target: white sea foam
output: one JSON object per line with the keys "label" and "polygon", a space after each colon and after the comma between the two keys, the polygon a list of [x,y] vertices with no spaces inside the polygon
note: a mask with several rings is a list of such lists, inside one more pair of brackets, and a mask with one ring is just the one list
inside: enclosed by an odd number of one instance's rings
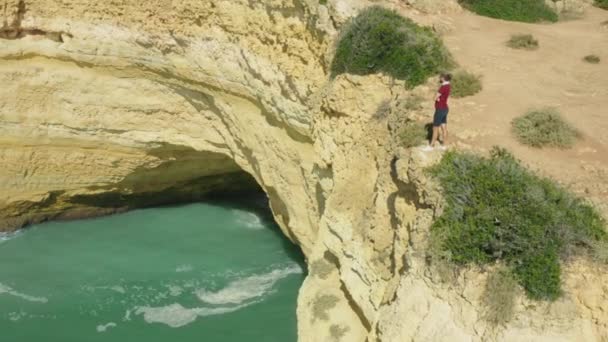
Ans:
{"label": "white sea foam", "polygon": [[117,326],[117,324],[113,322],[110,322],[106,324],[98,325],[96,328],[97,332],[105,332],[107,329],[112,328]]}
{"label": "white sea foam", "polygon": [[235,215],[238,222],[248,228],[254,230],[260,230],[266,228],[261,218],[257,214],[250,212],[241,210],[233,209],[232,212]]}
{"label": "white sea foam", "polygon": [[182,294],[183,290],[180,286],[174,285],[168,285],[167,287],[171,296],[178,296]]}
{"label": "white sea foam", "polygon": [[119,293],[124,294],[126,293],[126,289],[122,286],[118,285],[113,285],[115,286],[101,286],[95,287],[93,288],[104,290],[110,290]]}
{"label": "white sea foam", "polygon": [[175,271],[179,273],[184,272],[189,272],[193,270],[193,269],[192,265],[186,264],[185,265],[181,265],[177,267]]}
{"label": "white sea foam", "polygon": [[[210,308],[206,307],[185,308],[181,304],[177,303],[159,307],[143,306],[137,307],[132,310],[127,310],[124,320],[129,320],[132,313],[136,315],[143,315],[144,320],[148,323],[161,323],[173,328],[181,327],[189,324],[195,321],[199,317],[224,314],[236,311],[260,301],[262,296],[271,292],[274,285],[280,280],[292,274],[299,274],[303,272],[302,268],[298,264],[294,264],[286,267],[274,270],[270,272],[238,279],[230,283],[224,288],[216,292],[200,289],[195,292],[200,300],[206,303],[219,306]],[[178,287],[172,288],[172,285],[168,286],[170,292],[179,290],[183,291],[183,288]]]}
{"label": "white sea foam", "polygon": [[124,317],[123,316],[123,321],[130,321],[131,319],[131,310],[127,310]]}
{"label": "white sea foam", "polygon": [[263,296],[271,291],[276,282],[292,274],[298,274],[303,272],[299,265],[294,264],[285,268],[277,269],[267,273],[259,275],[255,275],[235,280],[231,282],[224,288],[214,292],[206,289],[200,289],[195,292],[200,300],[206,303],[215,305],[236,304],[240,304],[250,300],[258,298]]}
{"label": "white sea foam", "polygon": [[139,315],[143,315],[144,319],[147,323],[158,323],[165,324],[173,328],[178,328],[189,324],[195,321],[199,317],[224,314],[236,311],[246,306],[247,305],[243,305],[231,307],[207,308],[186,308],[177,303],[160,307],[140,307],[136,309],[135,314]]}
{"label": "white sea foam", "polygon": [[25,312],[21,311],[19,312],[10,312],[9,315],[9,319],[12,321],[18,321],[22,318],[26,317],[27,315]]}
{"label": "white sea foam", "polygon": [[0,283],[0,294],[6,293],[10,295],[24,299],[28,301],[35,302],[39,302],[44,303],[48,302],[48,299],[44,297],[39,297],[27,295],[14,290],[10,287]]}
{"label": "white sea foam", "polygon": [[118,293],[125,294],[126,293],[126,289],[122,286],[118,285],[108,286],[90,286],[86,285],[81,287],[83,289],[90,292],[93,292],[97,290],[102,290],[113,291]]}
{"label": "white sea foam", "polygon": [[17,231],[15,232],[11,232],[7,233],[3,232],[0,232],[0,244],[16,237],[20,235],[21,233],[21,231]]}

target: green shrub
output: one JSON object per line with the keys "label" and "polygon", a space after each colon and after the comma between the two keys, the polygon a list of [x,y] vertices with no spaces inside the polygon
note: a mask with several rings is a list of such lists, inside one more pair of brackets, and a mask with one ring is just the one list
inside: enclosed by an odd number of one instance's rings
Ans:
{"label": "green shrub", "polygon": [[546,21],[555,22],[559,19],[557,13],[542,0],[460,0],[461,5],[467,9],[477,14],[494,18],[512,21],[516,21],[532,23]]}
{"label": "green shrub", "polygon": [[560,260],[575,252],[592,251],[599,255],[605,252],[593,249],[603,246],[608,239],[603,218],[588,204],[564,190],[551,180],[538,177],[519,164],[515,158],[503,149],[494,148],[489,159],[465,153],[447,152],[440,163],[431,169],[431,173],[438,179],[444,191],[446,206],[444,212],[434,223],[431,229],[431,240],[442,249],[449,260],[457,265],[493,263],[500,260],[505,263],[519,284],[523,287],[530,298],[552,300],[560,295]]}
{"label": "green shrub", "polygon": [[500,268],[489,275],[482,297],[482,302],[485,307],[484,319],[495,325],[503,325],[509,322],[513,318],[515,307],[515,300],[517,292],[517,281],[513,276],[512,272],[507,268]]}
{"label": "green shrub", "polygon": [[428,138],[428,131],[425,125],[419,123],[415,121],[408,121],[400,131],[399,134],[401,145],[407,148],[418,146],[424,143]]}
{"label": "green shrub", "polygon": [[482,85],[480,76],[471,73],[466,71],[457,71],[453,76],[451,83],[452,87],[452,96],[456,98],[460,98],[474,95],[482,90]]}
{"label": "green shrub", "polygon": [[539,47],[539,42],[530,34],[516,34],[511,36],[511,37],[506,43],[506,45],[512,48],[517,49],[534,50]]}
{"label": "green shrub", "polygon": [[594,3],[595,6],[600,8],[608,10],[608,0],[595,0]]}
{"label": "green shrub", "polygon": [[579,132],[568,123],[562,119],[561,115],[554,109],[548,108],[546,109],[534,110],[527,113],[523,116],[517,118],[512,121],[512,131],[521,143],[535,147],[549,147],[568,148],[573,146],[580,134]]}
{"label": "green shrub", "polygon": [[588,55],[583,58],[583,60],[586,62],[592,64],[597,64],[601,61],[599,56],[595,55]]}
{"label": "green shrub", "polygon": [[409,87],[421,84],[431,75],[436,74],[452,65],[452,60],[451,56],[441,41],[430,28],[421,27],[409,19],[401,16],[395,12],[378,6],[373,6],[365,9],[355,18],[345,26],[342,32],[331,68],[333,76],[344,73],[365,75],[383,72],[396,78],[404,80]]}

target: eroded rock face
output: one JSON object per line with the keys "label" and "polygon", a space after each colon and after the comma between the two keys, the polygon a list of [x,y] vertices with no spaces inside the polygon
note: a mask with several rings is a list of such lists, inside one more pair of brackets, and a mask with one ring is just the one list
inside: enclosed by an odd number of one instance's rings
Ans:
{"label": "eroded rock face", "polygon": [[[338,27],[360,9],[376,1],[330,1],[324,6],[313,0],[109,1],[9,0],[0,5],[0,157],[0,229],[10,229],[39,219],[107,213],[155,194],[185,200],[194,193],[201,196],[214,191],[231,191],[251,186],[250,174],[268,195],[275,218],[287,236],[302,247],[311,270],[300,292],[298,307],[300,341],[328,341],[531,340],[555,338],[566,340],[608,340],[606,280],[597,270],[588,277],[574,271],[566,282],[569,295],[560,304],[529,309],[522,300],[516,319],[506,327],[492,327],[484,322],[479,297],[486,277],[478,269],[462,274],[455,285],[437,282],[425,261],[424,249],[429,226],[442,204],[437,188],[422,170],[440,157],[397,149],[392,121],[404,114],[397,105],[407,94],[403,84],[381,76],[328,78],[329,62]],[[450,25],[434,13],[460,10],[454,1],[389,1],[384,3],[442,31]]]}

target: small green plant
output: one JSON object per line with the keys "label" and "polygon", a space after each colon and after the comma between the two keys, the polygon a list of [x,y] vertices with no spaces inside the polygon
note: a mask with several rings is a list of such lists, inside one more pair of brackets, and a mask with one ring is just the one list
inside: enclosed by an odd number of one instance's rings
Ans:
{"label": "small green plant", "polygon": [[595,55],[588,55],[583,58],[583,60],[586,62],[592,64],[596,64],[600,63],[601,60],[599,56]]}
{"label": "small green plant", "polygon": [[412,120],[410,120],[402,127],[399,133],[399,138],[402,146],[409,148],[421,145],[427,140],[428,135],[428,131],[424,125]]}
{"label": "small green plant", "polygon": [[509,322],[514,315],[516,294],[518,286],[517,281],[513,276],[509,269],[502,267],[491,273],[487,280],[482,298],[482,302],[485,307],[485,313],[484,318],[489,322],[495,325],[503,325]]}
{"label": "small green plant", "polygon": [[550,108],[529,111],[523,116],[517,118],[512,121],[512,131],[519,141],[524,144],[535,147],[549,147],[568,148],[572,147],[580,135],[578,131],[563,119],[557,110]]}
{"label": "small green plant", "polygon": [[608,0],[595,0],[594,3],[594,4],[596,7],[608,10]]}
{"label": "small green plant", "polygon": [[531,34],[516,34],[511,36],[511,37],[506,43],[507,46],[514,49],[518,49],[533,50],[538,49],[539,45],[538,40],[534,38]]}
{"label": "small green plant", "polygon": [[411,20],[401,16],[394,11],[378,6],[372,6],[363,10],[360,14],[344,27],[339,40],[331,69],[333,76],[344,73],[367,75],[382,72],[401,80],[405,80],[407,85],[411,87],[421,84],[430,76],[452,66],[452,58],[442,42],[431,29],[419,26]]}
{"label": "small green plant", "polygon": [[313,320],[320,319],[325,321],[329,319],[328,312],[331,309],[336,306],[338,302],[338,298],[336,296],[323,294],[316,297],[313,302],[312,306]]}
{"label": "small green plant", "polygon": [[327,5],[327,0],[319,0],[319,4],[322,5]]}
{"label": "small green plant", "polygon": [[431,240],[443,253],[444,258],[456,265],[477,264],[481,265],[500,261],[504,263],[515,280],[523,287],[530,298],[538,300],[555,300],[561,293],[560,278],[561,270],[560,261],[573,253],[594,252],[597,256],[606,252],[596,249],[604,247],[608,238],[604,220],[593,207],[568,192],[549,179],[538,177],[526,169],[507,150],[494,148],[488,158],[460,152],[447,152],[440,163],[429,170],[443,188],[446,205],[444,212],[434,223],[431,229]]}
{"label": "small green plant", "polygon": [[482,89],[481,77],[466,71],[458,71],[453,74],[452,82],[451,80],[452,88],[452,95],[456,98],[460,98],[473,95],[481,91]]}
{"label": "small green plant", "polygon": [[460,4],[467,9],[477,14],[494,18],[512,21],[516,21],[532,23],[546,21],[551,22],[555,22],[559,19],[557,13],[542,0],[459,0]]}

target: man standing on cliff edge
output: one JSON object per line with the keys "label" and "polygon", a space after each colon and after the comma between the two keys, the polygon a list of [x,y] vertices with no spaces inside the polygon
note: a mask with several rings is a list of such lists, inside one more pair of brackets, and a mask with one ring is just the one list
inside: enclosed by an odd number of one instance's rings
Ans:
{"label": "man standing on cliff edge", "polygon": [[423,150],[428,151],[433,150],[439,137],[439,133],[441,129],[442,141],[442,149],[446,148],[448,139],[447,118],[449,110],[448,101],[451,91],[451,87],[450,83],[452,76],[448,73],[440,74],[440,81],[441,85],[435,98],[435,110],[433,122],[433,127],[432,138],[429,146],[428,146]]}

